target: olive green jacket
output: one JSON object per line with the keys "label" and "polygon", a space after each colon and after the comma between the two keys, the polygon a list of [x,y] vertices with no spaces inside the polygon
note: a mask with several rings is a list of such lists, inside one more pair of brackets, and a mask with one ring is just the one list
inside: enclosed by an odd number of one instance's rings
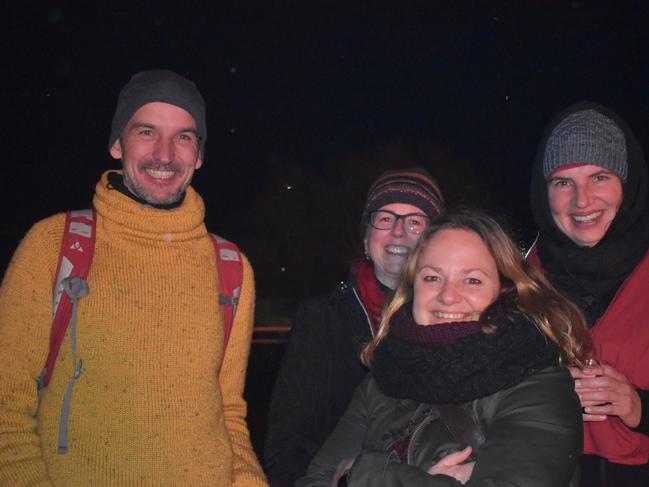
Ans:
{"label": "olive green jacket", "polygon": [[[471,444],[476,462],[471,477],[465,486],[483,486],[560,487],[569,485],[582,451],[583,431],[580,405],[574,390],[574,382],[567,370],[557,366],[534,373],[515,386],[482,398],[458,405],[433,406],[406,399],[394,399],[383,394],[371,375],[359,386],[346,412],[330,437],[309,466],[306,476],[296,483],[297,487],[329,486],[339,463],[344,459],[356,458],[347,478],[348,486],[397,487],[426,487],[459,486],[460,482],[446,475],[430,475],[426,472],[435,462],[447,454]],[[406,463],[402,463],[391,447],[396,440],[410,435]]]}

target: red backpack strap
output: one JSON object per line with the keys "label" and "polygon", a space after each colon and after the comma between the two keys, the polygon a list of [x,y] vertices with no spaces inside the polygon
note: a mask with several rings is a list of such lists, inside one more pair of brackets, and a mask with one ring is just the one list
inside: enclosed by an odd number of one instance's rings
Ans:
{"label": "red backpack strap", "polygon": [[44,367],[39,378],[39,389],[47,386],[52,375],[60,347],[71,317],[72,309],[72,303],[70,298],[64,291],[62,281],[68,277],[78,277],[85,280],[89,272],[94,251],[96,232],[96,213],[94,209],[71,211],[66,212],[66,217],[64,231],[53,290],[53,318],[50,336],[49,353]]}
{"label": "red backpack strap", "polygon": [[233,324],[241,290],[243,277],[243,268],[241,252],[235,244],[220,237],[214,234],[210,234],[210,236],[216,252],[217,270],[219,278],[220,287],[219,292],[219,300],[224,318],[224,348],[227,348],[228,343]]}

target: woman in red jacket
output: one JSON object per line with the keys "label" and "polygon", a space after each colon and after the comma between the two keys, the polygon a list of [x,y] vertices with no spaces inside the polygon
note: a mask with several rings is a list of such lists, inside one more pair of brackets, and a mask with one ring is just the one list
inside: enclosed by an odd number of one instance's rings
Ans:
{"label": "woman in red jacket", "polygon": [[604,485],[617,487],[649,485],[649,301],[646,294],[649,281],[649,215],[647,167],[639,144],[625,123],[612,111],[594,103],[581,103],[564,110],[550,124],[541,142],[532,177],[531,204],[535,219],[540,229],[539,236],[528,258],[530,262],[542,269],[555,287],[580,307],[586,316],[594,343],[597,361],[590,367],[571,369],[583,409],[585,436],[584,458],[582,462],[582,486]]}

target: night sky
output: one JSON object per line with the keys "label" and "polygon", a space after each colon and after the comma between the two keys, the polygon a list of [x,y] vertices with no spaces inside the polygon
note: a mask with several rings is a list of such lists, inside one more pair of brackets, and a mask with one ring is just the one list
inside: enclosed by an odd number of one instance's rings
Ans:
{"label": "night sky", "polygon": [[208,104],[208,139],[205,166],[197,173],[194,185],[206,200],[208,228],[238,242],[255,265],[260,295],[298,296],[329,288],[344,275],[357,240],[362,201],[369,182],[385,167],[423,165],[440,181],[450,203],[483,206],[505,216],[523,241],[534,234],[528,206],[529,175],[542,129],[554,112],[585,98],[610,106],[629,123],[646,150],[649,143],[648,2],[545,1],[451,2],[394,2],[394,9],[305,2],[269,7],[228,7],[217,1],[208,10],[182,2],[153,2],[144,7],[79,7],[91,2],[68,2],[49,8],[5,7],[3,16],[4,72],[2,87],[5,167],[0,194],[5,220],[0,230],[3,267],[20,237],[34,221],[64,209],[89,207],[95,182],[104,169],[117,166],[106,153],[109,127],[118,91],[138,70],[167,67],[195,80]]}

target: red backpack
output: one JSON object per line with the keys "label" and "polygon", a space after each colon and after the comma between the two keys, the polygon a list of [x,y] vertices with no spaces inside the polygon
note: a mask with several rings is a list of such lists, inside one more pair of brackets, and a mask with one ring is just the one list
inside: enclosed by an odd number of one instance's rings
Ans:
{"label": "red backpack", "polygon": [[[49,384],[61,344],[69,324],[71,328],[72,359],[74,371],[68,382],[61,409],[58,444],[57,450],[60,455],[68,452],[68,419],[72,394],[75,382],[80,377],[83,363],[81,359],[77,360],[76,345],[76,308],[79,298],[88,295],[89,289],[86,281],[90,268],[94,251],[96,232],[96,211],[89,209],[78,211],[68,211],[66,215],[65,226],[53,290],[53,318],[50,336],[49,353],[44,367],[38,379],[38,393],[40,398],[43,388]],[[224,342],[227,346],[242,285],[243,273],[241,254],[236,245],[213,234],[209,234],[216,251],[217,270],[220,282],[219,302],[224,316]]]}
{"label": "red backpack", "polygon": [[[50,336],[49,354],[39,378],[39,390],[47,386],[52,375],[59,350],[69,324],[72,318],[75,327],[73,309],[78,298],[86,295],[88,290],[85,281],[89,273],[94,251],[96,232],[96,213],[94,209],[67,212],[62,243],[53,290],[53,318]],[[236,245],[214,234],[210,235],[216,254],[217,269],[220,282],[219,302],[224,316],[224,342],[227,347],[241,290],[243,275],[241,253]],[[75,340],[74,329],[72,340]]]}

